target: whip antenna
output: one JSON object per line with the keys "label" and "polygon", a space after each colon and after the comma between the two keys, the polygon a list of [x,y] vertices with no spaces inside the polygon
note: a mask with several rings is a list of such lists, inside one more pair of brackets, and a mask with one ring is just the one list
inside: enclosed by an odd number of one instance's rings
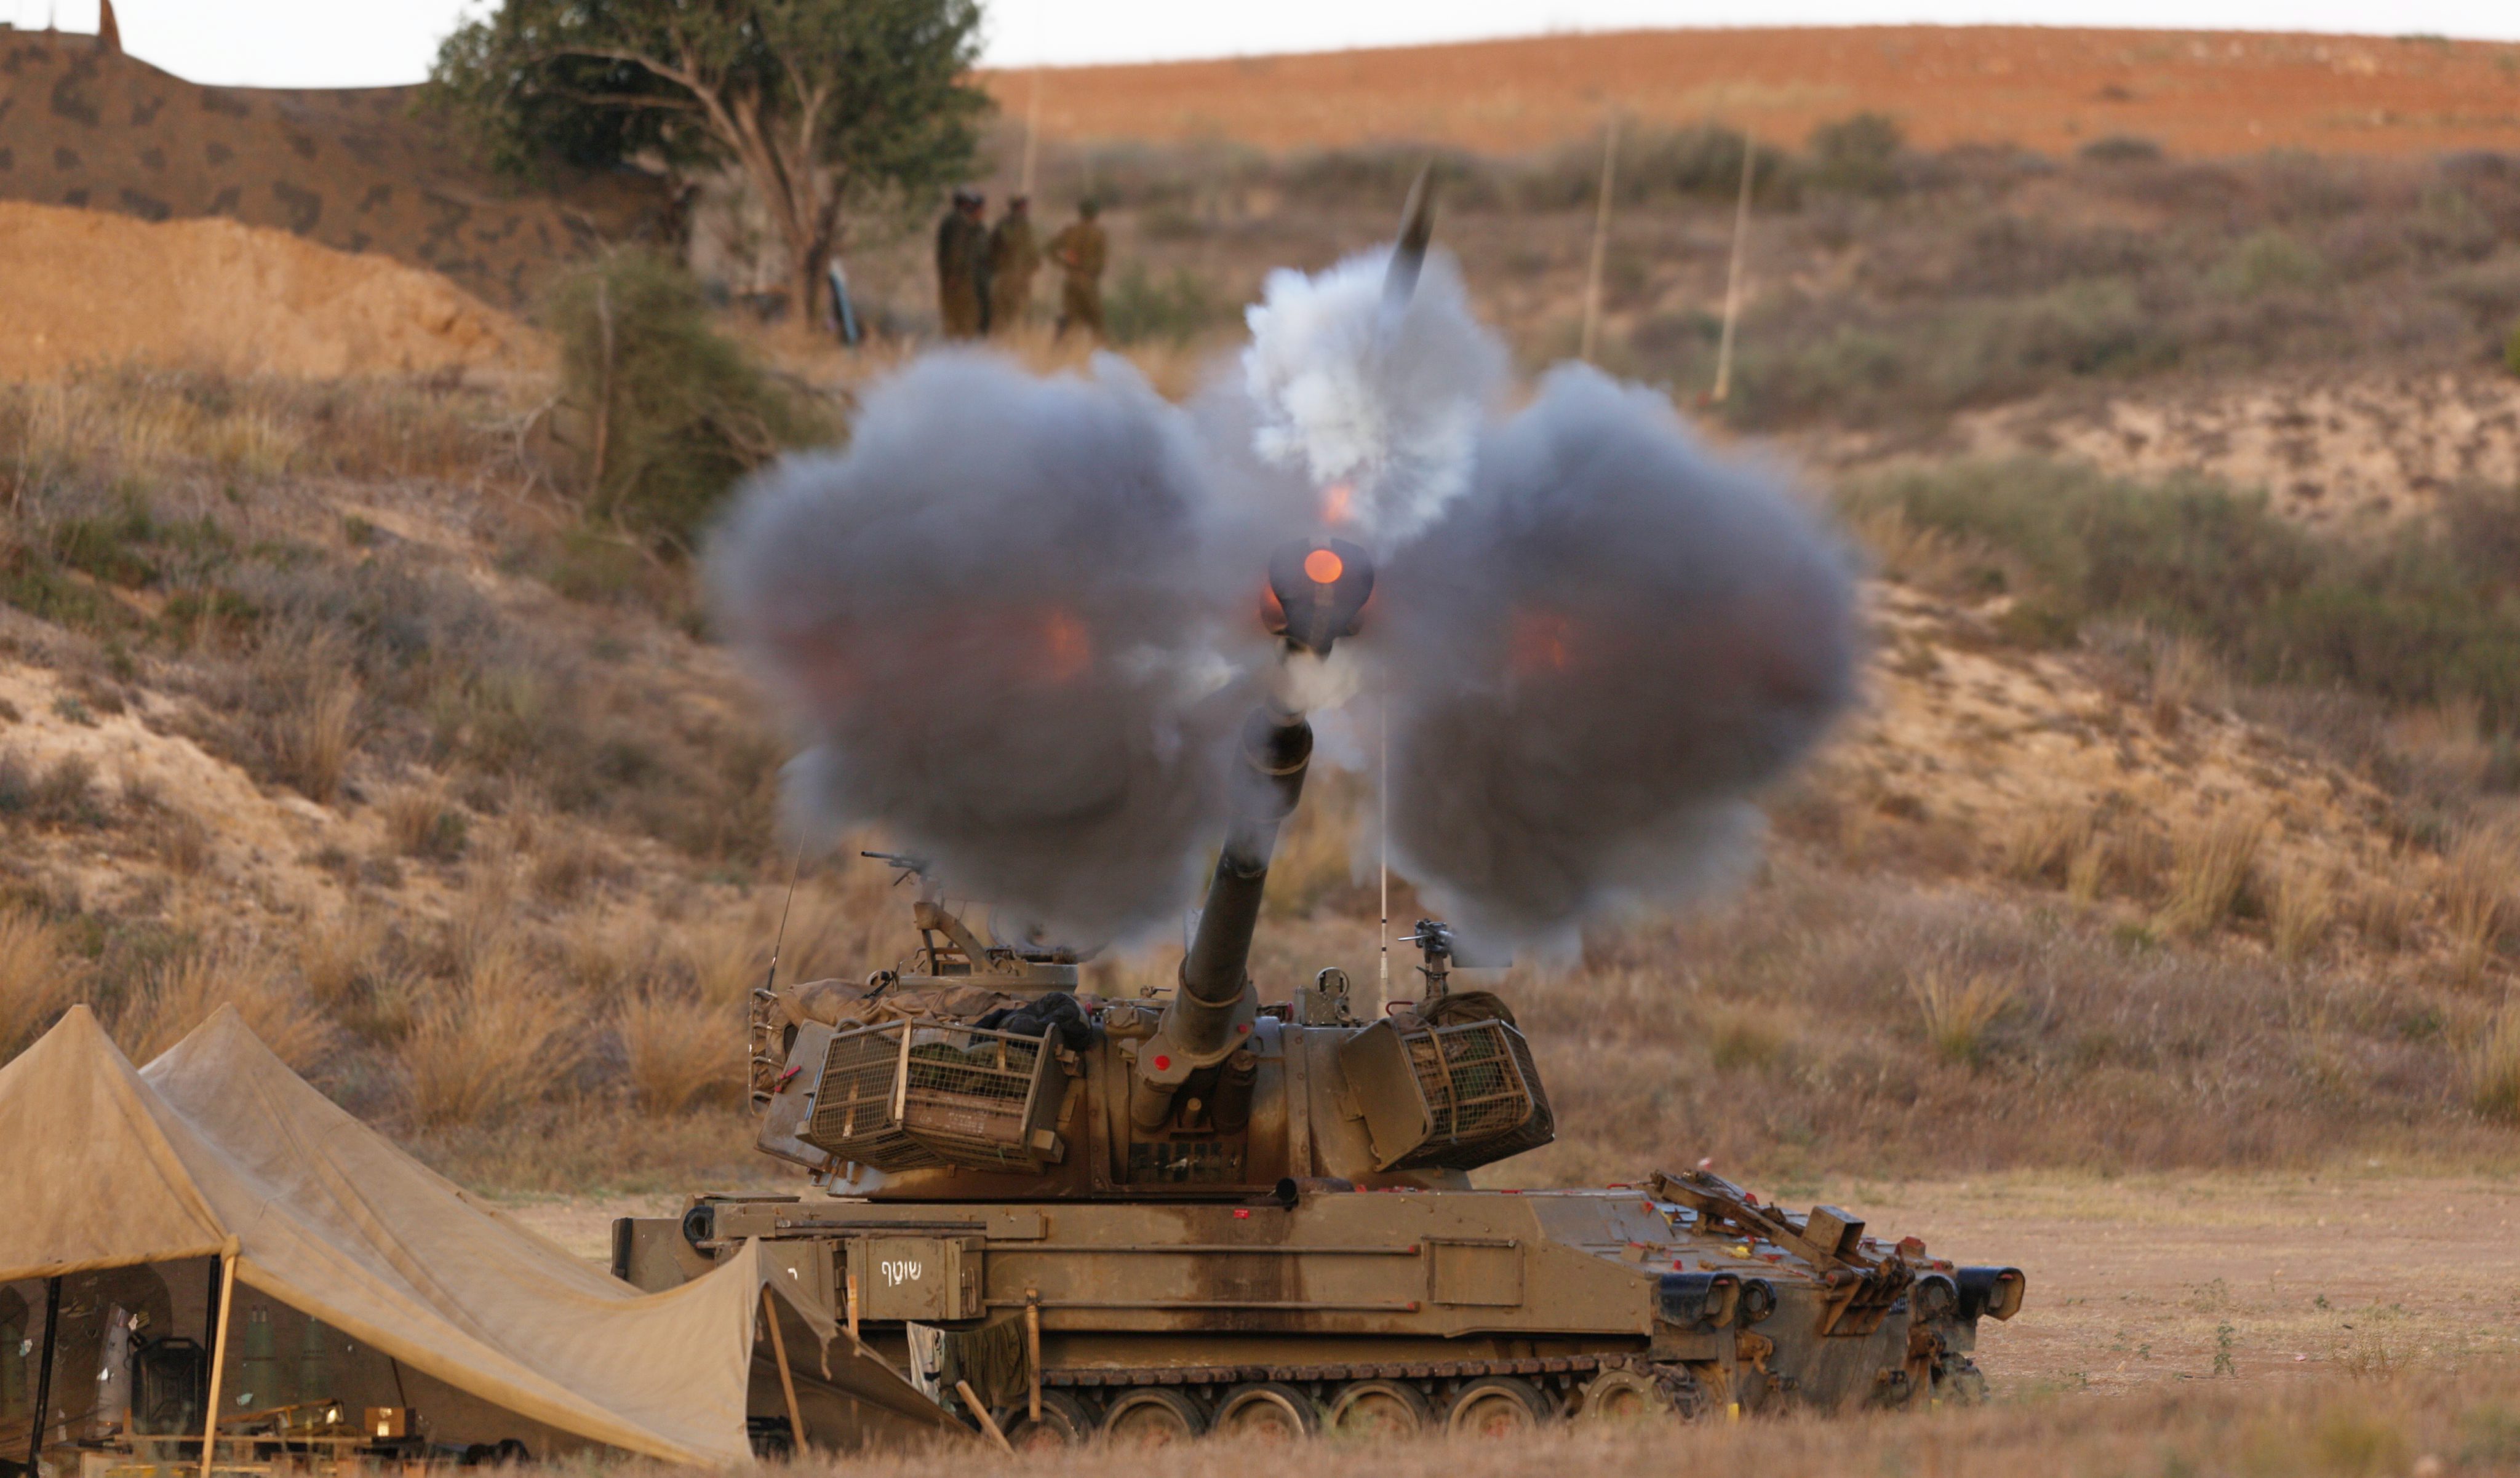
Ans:
{"label": "whip antenna", "polygon": [[800,843],[791,871],[791,874],[778,927],[774,937],[774,945],[762,993],[766,996],[773,994],[779,961],[784,945],[784,937],[800,874],[805,846]]}
{"label": "whip antenna", "polygon": [[1377,784],[1379,905],[1377,982],[1378,1002],[1386,1009],[1390,999],[1389,988],[1389,743],[1390,716],[1387,694],[1381,713],[1378,762],[1380,773]]}

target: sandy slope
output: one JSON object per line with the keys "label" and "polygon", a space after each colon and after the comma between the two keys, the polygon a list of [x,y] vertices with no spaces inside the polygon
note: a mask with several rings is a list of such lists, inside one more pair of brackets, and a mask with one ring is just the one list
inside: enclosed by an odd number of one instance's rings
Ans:
{"label": "sandy slope", "polygon": [[215,218],[148,223],[123,214],[0,201],[0,379],[40,379],[82,366],[142,362],[156,366],[328,378],[467,367],[503,368],[529,362],[540,353],[531,330],[468,294],[445,278],[376,254],[341,252],[282,232]]}

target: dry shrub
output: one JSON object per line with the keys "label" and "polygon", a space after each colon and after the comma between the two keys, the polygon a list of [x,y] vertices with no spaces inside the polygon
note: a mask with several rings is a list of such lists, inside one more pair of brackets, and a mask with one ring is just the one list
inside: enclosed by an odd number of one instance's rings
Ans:
{"label": "dry shrub", "polygon": [[593,886],[619,876],[623,871],[608,850],[581,829],[556,829],[534,852],[528,869],[529,883],[536,896],[549,903],[568,903],[584,895]]}
{"label": "dry shrub", "polygon": [[133,1062],[146,1062],[177,1044],[223,1006],[234,1006],[256,1037],[294,1071],[305,1072],[320,1059],[332,1041],[332,1027],[293,987],[278,963],[258,950],[239,947],[187,954],[154,970],[142,990],[122,1004],[113,1020],[113,1034]]}
{"label": "dry shrub", "polygon": [[464,812],[452,803],[441,784],[433,782],[402,788],[390,793],[380,805],[380,816],[388,841],[399,855],[424,860],[452,861],[464,854],[470,827]]}
{"label": "dry shrub", "polygon": [[1961,588],[1972,569],[1985,563],[1984,550],[1946,531],[1924,526],[1910,516],[1905,508],[1889,500],[1861,503],[1843,513],[1843,523],[1858,544],[1871,555],[1879,571],[1888,578],[1926,589],[1947,591]]}
{"label": "dry shrub", "polygon": [[2444,861],[2441,888],[2446,923],[2452,943],[2454,971],[2460,984],[2471,985],[2479,980],[2498,948],[2512,913],[2513,863],[2506,840],[2485,831],[2471,831],[2458,838]]}
{"label": "dry shrub", "polygon": [[150,816],[146,833],[150,849],[169,871],[187,877],[199,876],[208,869],[215,856],[215,843],[208,826],[190,811],[161,803]]}
{"label": "dry shrub", "polygon": [[558,924],[558,938],[562,965],[574,986],[589,992],[617,993],[653,976],[657,969],[658,934],[654,924],[630,914],[594,908],[567,916]]}
{"label": "dry shrub", "polygon": [[2070,803],[2050,803],[2015,820],[2002,837],[2000,865],[2004,875],[2017,881],[2035,883],[2063,879],[2072,864],[2093,840],[2096,820],[2091,808]]}
{"label": "dry shrub", "polygon": [[2403,951],[2412,942],[2421,912],[2421,895],[2382,875],[2367,876],[2356,894],[2353,916],[2356,927],[2366,945],[2393,953]]}
{"label": "dry shrub", "polygon": [[2113,853],[2109,838],[2095,829],[2083,843],[2067,863],[2065,890],[2069,899],[2079,905],[2088,906],[2097,901],[2107,881]]}
{"label": "dry shrub", "polygon": [[[758,889],[747,903],[680,925],[669,948],[670,958],[690,974],[701,999],[717,1006],[741,1006],[765,980],[774,946],[778,946],[780,979],[800,981],[827,978],[862,978],[872,968],[887,965],[906,955],[915,938],[908,929],[909,900],[891,889],[888,871],[868,863],[846,866],[833,873],[805,879],[795,890],[792,910],[787,910],[785,887]],[[782,911],[788,915],[782,943]]]}
{"label": "dry shrub", "polygon": [[328,1012],[338,1015],[353,1008],[363,987],[376,975],[386,937],[385,921],[374,913],[351,905],[308,920],[299,927],[296,937],[298,970],[315,1002]]}
{"label": "dry shrub", "polygon": [[1911,983],[1926,1038],[1938,1056],[1951,1063],[1973,1066],[1983,1062],[1992,1045],[1990,1035],[1994,1024],[2014,1000],[2012,985],[1991,974],[1973,974],[1957,986],[1942,969],[1925,971]]}
{"label": "dry shrub", "polygon": [[30,909],[13,907],[0,911],[0,1061],[15,1054],[70,1000],[77,981],[60,928]]}
{"label": "dry shrub", "polygon": [[2492,1016],[2485,1029],[2463,1053],[2461,1062],[2469,1103],[2480,1115],[2501,1121],[2520,1121],[2520,1009],[2507,1004]]}
{"label": "dry shrub", "polygon": [[2202,703],[2219,703],[2228,685],[2209,647],[2187,635],[2164,635],[2153,638],[2148,654],[2148,694],[2151,718],[2157,730],[2165,734],[2176,734],[2187,710]]}
{"label": "dry shrub", "polygon": [[338,792],[359,739],[362,692],[343,639],[320,630],[272,633],[259,647],[252,664],[252,678],[267,701],[257,714],[257,742],[274,777],[319,804],[330,804]]}
{"label": "dry shrub", "polygon": [[294,425],[271,407],[249,406],[219,418],[208,426],[201,439],[210,462],[219,470],[258,480],[273,478],[289,470],[305,449],[305,438]]}
{"label": "dry shrub", "polygon": [[502,941],[477,956],[463,980],[421,1007],[398,1050],[413,1115],[426,1126],[496,1123],[543,1097],[573,1072],[582,1051],[568,1013],[559,1008],[549,984],[515,944]]}
{"label": "dry shrub", "polygon": [[688,971],[701,1000],[722,1005],[742,1002],[765,977],[767,954],[764,937],[750,919],[739,915],[687,923],[677,931],[672,950],[675,959]]}
{"label": "dry shrub", "polygon": [[1702,1013],[1706,1044],[1714,1066],[1719,1070],[1764,1070],[1781,1063],[1794,1034],[1776,1009],[1745,1006],[1712,1006]]}
{"label": "dry shrub", "polygon": [[2463,694],[2394,716],[2385,723],[2385,741],[2389,751],[2437,777],[2450,787],[2472,791],[2485,784],[2495,759],[2495,739],[2484,720],[2482,704],[2473,694]]}
{"label": "dry shrub", "polygon": [[2181,937],[2197,937],[2217,929],[2233,917],[2247,897],[2268,829],[2268,820],[2257,814],[2226,812],[2210,823],[2181,831],[2173,838],[2169,892],[2155,923],[2166,933]]}
{"label": "dry shrub", "polygon": [[630,998],[620,1012],[617,1028],[623,1046],[627,1078],[641,1108],[652,1115],[676,1114],[698,1101],[730,1101],[742,1084],[745,1056],[742,1024],[733,1013],[682,996],[648,990]]}
{"label": "dry shrub", "polygon": [[2276,882],[2272,913],[2272,943],[2278,959],[2295,963],[2313,956],[2323,946],[2335,914],[2335,892],[2331,874],[2323,868],[2304,864],[2285,869]]}

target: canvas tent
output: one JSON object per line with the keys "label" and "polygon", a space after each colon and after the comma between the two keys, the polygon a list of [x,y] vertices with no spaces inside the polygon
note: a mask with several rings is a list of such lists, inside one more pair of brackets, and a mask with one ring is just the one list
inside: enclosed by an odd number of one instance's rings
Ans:
{"label": "canvas tent", "polygon": [[788,1284],[771,1250],[757,1243],[682,1288],[645,1295],[548,1242],[427,1169],[294,1075],[227,1008],[144,1070],[135,1071],[85,1008],[74,1008],[48,1035],[0,1070],[0,1283],[192,1258],[222,1257],[233,1279],[460,1391],[555,1430],[614,1448],[679,1462],[723,1466],[750,1461],[745,1420],[764,1288],[776,1289],[797,1373],[887,1425],[941,1428],[951,1420]]}

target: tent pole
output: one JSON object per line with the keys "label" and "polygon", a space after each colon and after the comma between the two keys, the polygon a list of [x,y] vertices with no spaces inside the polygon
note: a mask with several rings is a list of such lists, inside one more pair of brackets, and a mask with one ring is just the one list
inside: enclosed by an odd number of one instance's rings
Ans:
{"label": "tent pole", "polygon": [[202,1478],[210,1478],[213,1462],[224,1368],[226,1362],[237,1257],[232,1252],[224,1257],[207,1392],[203,1447],[201,1471]]}
{"label": "tent pole", "polygon": [[47,1280],[47,1286],[44,1346],[40,1360],[35,1404],[33,1408],[26,1472],[27,1478],[38,1478],[41,1448],[48,1421],[63,1279],[57,1275]]}
{"label": "tent pole", "polygon": [[805,1449],[805,1429],[771,1288],[765,1284],[761,1290],[764,1315],[768,1321],[775,1358],[785,1397],[794,1456],[801,1458]]}

